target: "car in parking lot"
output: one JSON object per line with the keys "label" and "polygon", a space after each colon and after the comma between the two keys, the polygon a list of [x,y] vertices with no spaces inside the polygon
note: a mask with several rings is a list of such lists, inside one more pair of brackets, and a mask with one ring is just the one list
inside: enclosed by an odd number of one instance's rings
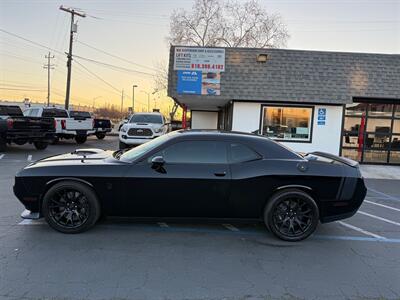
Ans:
{"label": "car in parking lot", "polygon": [[23,145],[27,143],[33,143],[36,149],[43,150],[47,147],[50,142],[52,142],[55,136],[55,120],[50,117],[30,117],[24,116],[20,107],[18,106],[0,105],[0,151],[5,151],[8,143],[9,144],[13,143],[17,145]]}
{"label": "car in parking lot", "polygon": [[131,116],[128,122],[122,125],[119,135],[119,141],[120,139],[119,148],[124,149],[134,146],[142,144],[167,133],[169,124],[167,123],[165,117],[161,113],[157,112],[151,113],[136,113]]}
{"label": "car in parking lot", "polygon": [[54,107],[32,107],[24,111],[24,116],[37,117],[53,117],[56,121],[56,137],[53,142],[56,143],[61,139],[74,139],[78,144],[82,144],[86,142],[88,134],[93,128],[94,123],[93,119],[71,114],[68,110]]}
{"label": "car in parking lot", "polygon": [[87,120],[93,120],[93,130],[89,131],[87,135],[94,135],[99,139],[101,140],[105,138],[106,134],[111,132],[112,130],[112,125],[111,120],[107,119],[94,118],[91,114],[90,112],[84,111],[70,111],[70,116],[74,118],[79,118]]}
{"label": "car in parking lot", "polygon": [[15,176],[14,193],[26,208],[21,217],[35,219],[44,216],[50,227],[64,233],[78,233],[89,229],[95,224],[101,215],[168,218],[222,218],[263,220],[267,228],[278,238],[289,241],[298,241],[306,238],[313,233],[319,222],[329,222],[350,217],[356,213],[366,194],[364,182],[356,162],[326,153],[313,153],[302,156],[267,138],[250,134],[212,131],[190,131],[180,130],[162,136],[128,151],[106,151],[98,149],[84,149],[43,159],[28,165]]}

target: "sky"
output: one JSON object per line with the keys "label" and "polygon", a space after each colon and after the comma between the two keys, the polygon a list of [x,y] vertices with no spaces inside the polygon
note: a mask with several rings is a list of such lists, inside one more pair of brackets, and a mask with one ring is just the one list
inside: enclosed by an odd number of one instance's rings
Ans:
{"label": "sky", "polygon": [[[120,106],[122,90],[124,90],[124,108],[131,106],[133,84],[138,86],[135,90],[135,110],[147,110],[149,92],[150,94],[150,108],[161,105],[166,110],[173,104],[166,100],[165,92],[151,94],[154,90],[154,74],[158,64],[168,61],[169,44],[166,40],[169,30],[170,16],[173,10],[182,8],[190,10],[193,4],[192,0],[150,0],[80,1],[0,0],[0,29],[53,49],[52,54],[56,57],[51,61],[55,66],[51,73],[51,102],[63,103],[65,97],[66,73],[66,52],[68,48],[68,40],[70,15],[60,10],[60,6],[79,8],[87,14],[86,18],[78,18],[78,32],[75,36],[73,53],[84,58],[76,58],[73,64],[71,92],[71,102],[75,105],[102,106],[112,104]],[[271,13],[279,13],[285,22],[290,35],[287,45],[288,49],[298,49],[400,54],[400,0],[260,0],[261,5]],[[27,97],[36,101],[45,102],[47,95],[47,71],[43,67],[49,50],[6,33],[0,30],[0,100],[20,100]],[[86,59],[97,60],[103,64],[91,62]],[[126,70],[116,69],[110,65],[117,66]],[[113,57],[103,52],[111,54],[120,58]]]}

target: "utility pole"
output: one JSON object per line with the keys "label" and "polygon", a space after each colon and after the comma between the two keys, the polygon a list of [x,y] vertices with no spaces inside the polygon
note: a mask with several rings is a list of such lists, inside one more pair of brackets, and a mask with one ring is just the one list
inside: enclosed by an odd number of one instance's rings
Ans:
{"label": "utility pole", "polygon": [[61,5],[59,9],[71,14],[70,38],[69,49],[67,56],[68,59],[67,64],[68,71],[67,76],[66,96],[65,103],[65,109],[69,109],[70,91],[71,80],[72,62],[72,54],[73,38],[73,34],[77,32],[77,24],[74,23],[74,19],[75,15],[85,18],[86,16],[84,13],[78,12],[73,9],[69,8],[66,8]]}
{"label": "utility pole", "polygon": [[47,58],[47,64],[44,65],[43,68],[48,70],[48,83],[47,100],[47,106],[50,106],[50,70],[53,69],[54,69],[54,65],[51,64],[51,59],[53,59],[55,58],[54,54],[52,57],[51,55],[50,51],[47,56],[44,57]]}
{"label": "utility pole", "polygon": [[121,114],[123,112],[123,108],[124,96],[124,90],[122,90],[121,101]]}
{"label": "utility pole", "polygon": [[135,87],[139,87],[137,85],[133,85],[132,88],[132,113],[134,113],[134,104],[135,102],[134,99],[135,101],[134,96]]}

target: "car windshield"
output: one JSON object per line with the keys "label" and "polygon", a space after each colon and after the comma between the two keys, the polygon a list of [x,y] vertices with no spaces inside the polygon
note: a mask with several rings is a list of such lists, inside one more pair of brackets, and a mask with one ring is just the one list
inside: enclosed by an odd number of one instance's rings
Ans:
{"label": "car windshield", "polygon": [[156,148],[168,140],[177,133],[175,132],[171,132],[171,133],[161,136],[150,141],[144,144],[142,144],[122,154],[119,158],[121,161],[130,162],[135,160],[144,154]]}
{"label": "car windshield", "polygon": [[157,123],[162,124],[162,117],[163,116],[154,114],[155,115],[149,114],[136,114],[132,116],[130,120],[130,123]]}
{"label": "car windshield", "polygon": [[91,118],[91,116],[89,112],[81,111],[70,111],[70,116],[73,117],[89,118]]}

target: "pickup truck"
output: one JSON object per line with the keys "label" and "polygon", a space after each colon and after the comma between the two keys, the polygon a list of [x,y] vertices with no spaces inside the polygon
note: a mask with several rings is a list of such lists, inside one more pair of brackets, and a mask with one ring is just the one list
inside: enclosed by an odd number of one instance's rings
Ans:
{"label": "pickup truck", "polygon": [[162,114],[157,112],[151,113],[136,113],[132,115],[127,123],[123,124],[120,130],[119,135],[119,148],[122,150],[134,146],[145,143],[155,138],[165,134],[169,131],[169,123],[167,123],[165,118]]}
{"label": "pickup truck", "polygon": [[47,148],[48,144],[54,140],[55,134],[55,122],[54,118],[40,117],[28,117],[24,116],[20,107],[18,106],[14,106],[0,105],[0,151],[5,151],[8,144],[14,143],[18,145],[22,145],[28,143],[33,143],[37,150],[42,150]]}
{"label": "pickup truck", "polygon": [[[94,134],[100,140],[105,138],[106,134],[112,131],[112,124],[110,120],[108,119],[104,119],[94,118],[94,123],[93,130],[89,132],[89,136],[90,135]],[[91,119],[92,115],[88,112],[84,111],[70,111],[70,116],[73,117],[78,116],[82,118]]]}
{"label": "pickup truck", "polygon": [[68,110],[52,107],[37,107],[26,110],[24,113],[25,116],[44,117],[53,117],[56,121],[56,136],[53,143],[57,143],[61,139],[74,139],[78,144],[82,144],[86,142],[87,138],[89,132],[93,130],[93,119],[89,119],[83,118],[79,116],[72,117]]}

